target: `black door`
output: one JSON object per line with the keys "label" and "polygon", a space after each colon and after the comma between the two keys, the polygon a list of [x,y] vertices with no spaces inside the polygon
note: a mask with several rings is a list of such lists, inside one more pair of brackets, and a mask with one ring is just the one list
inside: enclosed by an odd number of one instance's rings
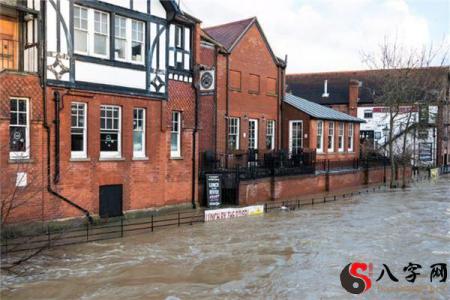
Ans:
{"label": "black door", "polygon": [[104,218],[122,216],[122,189],[123,191],[122,185],[105,185],[100,187],[99,195],[100,203],[100,209],[99,211],[100,217]]}

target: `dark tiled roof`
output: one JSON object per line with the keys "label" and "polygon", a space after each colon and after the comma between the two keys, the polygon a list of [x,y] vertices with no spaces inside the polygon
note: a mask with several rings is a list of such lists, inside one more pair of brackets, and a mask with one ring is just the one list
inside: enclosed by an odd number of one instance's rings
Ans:
{"label": "dark tiled roof", "polygon": [[307,100],[287,93],[283,102],[287,103],[309,115],[316,119],[341,121],[354,122],[364,123],[365,121],[361,119],[357,118],[330,108]]}
{"label": "dark tiled roof", "polygon": [[[361,71],[330,72],[320,73],[290,74],[286,76],[287,91],[295,95],[323,105],[342,104],[348,104],[349,96],[349,84],[351,80],[357,80],[361,82],[361,86],[359,90],[359,103],[364,104],[370,104],[374,103],[374,93],[379,86],[380,79],[384,77],[388,77],[387,73],[394,70],[365,70]],[[429,72],[430,75],[437,76],[441,76],[449,72],[447,67],[432,67],[420,69],[422,71]],[[324,81],[327,80],[329,97],[322,97],[324,90]]]}
{"label": "dark tiled roof", "polygon": [[239,38],[246,30],[249,26],[255,22],[256,17],[251,18],[234,22],[220,25],[202,29],[208,34],[212,37],[230,52],[235,43]]}

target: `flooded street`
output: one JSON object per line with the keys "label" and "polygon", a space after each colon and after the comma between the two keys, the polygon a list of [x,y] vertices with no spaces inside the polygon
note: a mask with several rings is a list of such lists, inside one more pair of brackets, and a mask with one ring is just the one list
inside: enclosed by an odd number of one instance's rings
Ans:
{"label": "flooded street", "polygon": [[[2,299],[166,299],[234,299],[239,298],[318,299],[338,299],[355,297],[342,288],[339,275],[344,266],[355,261],[373,263],[372,288],[364,294],[363,298],[390,299],[448,299],[450,295],[450,279],[446,283],[430,282],[430,265],[437,263],[450,263],[450,177],[444,177],[435,182],[426,181],[416,184],[404,191],[381,191],[325,204],[304,207],[295,211],[279,211],[260,216],[248,217],[157,231],[125,238],[53,249],[27,263],[27,276],[2,276]],[[423,268],[414,283],[406,282],[403,268],[410,262],[421,264]],[[379,282],[375,281],[381,272],[382,264],[386,264],[400,282],[392,282],[386,274]]]}

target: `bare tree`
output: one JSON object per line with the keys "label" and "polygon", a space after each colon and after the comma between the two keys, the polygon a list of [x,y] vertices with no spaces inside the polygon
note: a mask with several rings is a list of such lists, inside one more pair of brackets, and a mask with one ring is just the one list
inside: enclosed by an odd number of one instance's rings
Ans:
{"label": "bare tree", "polygon": [[426,47],[421,50],[407,49],[396,42],[385,39],[377,53],[371,54],[363,53],[363,61],[373,71],[368,82],[368,87],[374,98],[374,102],[382,105],[387,109],[388,127],[387,141],[385,145],[391,164],[391,170],[390,187],[398,187],[396,175],[399,167],[403,167],[402,187],[406,187],[406,166],[410,165],[413,153],[408,144],[408,137],[421,126],[426,126],[418,122],[418,111],[423,107],[428,107],[432,102],[436,105],[445,100],[445,89],[440,77],[432,71],[447,64],[447,55],[444,45],[438,48]]}

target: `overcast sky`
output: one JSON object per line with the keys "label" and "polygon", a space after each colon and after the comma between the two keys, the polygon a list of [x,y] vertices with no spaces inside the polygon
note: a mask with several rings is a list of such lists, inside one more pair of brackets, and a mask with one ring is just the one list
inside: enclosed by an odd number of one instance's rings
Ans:
{"label": "overcast sky", "polygon": [[276,55],[283,58],[288,54],[288,73],[329,71],[340,70],[356,70],[366,68],[361,59],[361,52],[371,53],[376,51],[385,36],[397,40],[407,47],[420,47],[432,44],[441,45],[444,39],[447,46],[450,41],[450,0],[180,0],[182,9],[202,20],[204,26],[210,26],[255,16],[257,17]]}

